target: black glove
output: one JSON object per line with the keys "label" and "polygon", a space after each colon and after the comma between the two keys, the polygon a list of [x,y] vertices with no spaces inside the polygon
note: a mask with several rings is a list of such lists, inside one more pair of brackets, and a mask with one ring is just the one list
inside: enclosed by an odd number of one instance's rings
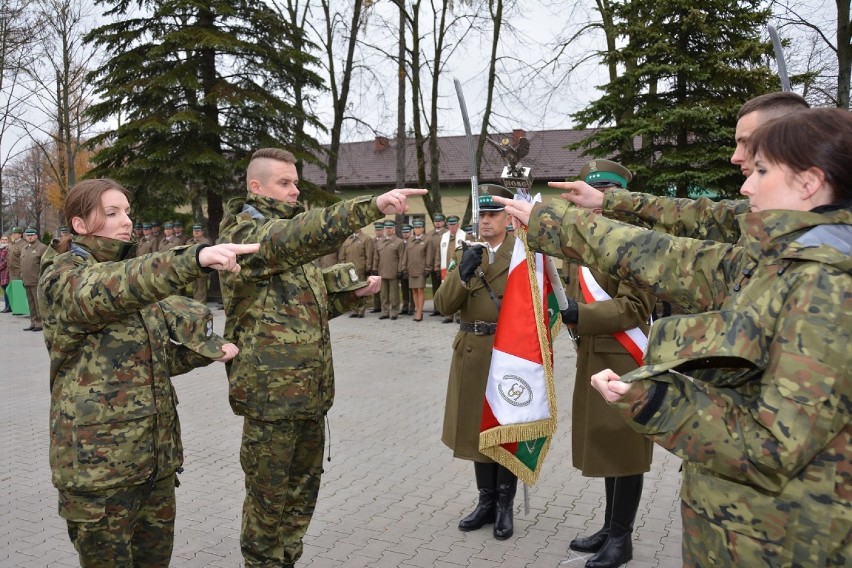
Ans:
{"label": "black glove", "polygon": [[402,274],[404,273],[400,272],[397,272],[397,279],[402,279]]}
{"label": "black glove", "polygon": [[402,279],[408,279],[409,277],[409,275],[407,271],[403,271],[402,274]]}
{"label": "black glove", "polygon": [[576,325],[578,322],[578,305],[576,301],[568,297],[568,305],[565,309],[560,311],[563,323],[567,326],[572,325]]}
{"label": "black glove", "polygon": [[425,278],[429,278],[431,275],[431,271],[427,270],[426,269],[423,274]]}
{"label": "black glove", "polygon": [[480,246],[470,246],[464,250],[459,267],[459,273],[461,280],[466,284],[474,274],[482,261],[484,247]]}

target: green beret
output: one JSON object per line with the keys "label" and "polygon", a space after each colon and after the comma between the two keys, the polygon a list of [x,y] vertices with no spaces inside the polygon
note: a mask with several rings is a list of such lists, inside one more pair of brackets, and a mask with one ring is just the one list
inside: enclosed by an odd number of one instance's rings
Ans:
{"label": "green beret", "polygon": [[515,196],[510,190],[502,186],[493,184],[482,184],[478,186],[479,200],[479,209],[485,211],[501,211],[505,209],[503,205],[493,201],[492,197],[497,196],[511,199]]}
{"label": "green beret", "polygon": [[390,220],[386,220],[383,225],[385,229],[386,228],[392,228],[396,226],[396,224],[394,221]]}
{"label": "green beret", "polygon": [[458,224],[459,220],[459,216],[451,215],[447,217],[447,224]]}
{"label": "green beret", "polygon": [[38,233],[36,229],[32,227],[27,227],[24,232],[25,235],[37,235]]}
{"label": "green beret", "polygon": [[626,189],[628,182],[632,179],[632,175],[628,169],[614,161],[603,159],[598,159],[591,161],[582,167],[579,175],[581,179],[593,187],[606,187],[615,185]]}
{"label": "green beret", "polygon": [[328,293],[347,292],[353,291],[367,286],[367,281],[360,279],[356,271],[353,263],[341,263],[322,270],[325,284]]}

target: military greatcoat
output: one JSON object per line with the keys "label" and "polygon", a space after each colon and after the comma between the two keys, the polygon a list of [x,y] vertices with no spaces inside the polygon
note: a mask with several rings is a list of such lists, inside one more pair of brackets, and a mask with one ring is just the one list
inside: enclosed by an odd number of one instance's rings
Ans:
{"label": "military greatcoat", "polygon": [[572,463],[586,477],[618,477],[644,473],[650,470],[653,442],[643,435],[634,431],[590,384],[591,375],[608,368],[621,375],[638,367],[636,361],[612,334],[638,326],[647,335],[649,317],[656,300],[653,295],[595,271],[591,271],[593,278],[613,299],[586,304],[579,282],[579,265],[570,262],[567,269],[567,295],[578,302],[578,323],[575,330],[579,338],[577,342],[577,363],[572,403]]}
{"label": "military greatcoat", "polygon": [[368,273],[373,270],[374,240],[360,230],[357,234],[353,234],[349,236],[340,248],[337,258],[337,262],[351,262],[354,266],[359,278],[365,279]]}
{"label": "military greatcoat", "polygon": [[[453,452],[454,457],[473,461],[491,463],[491,459],[479,452],[479,435],[482,410],[495,335],[477,335],[472,332],[458,331],[452,344],[453,352],[445,405],[442,440]],[[479,277],[473,276],[466,286],[461,280],[457,268],[449,270],[434,299],[435,305],[442,314],[449,316],[460,310],[461,322],[479,321],[497,323],[498,309]],[[483,255],[482,267],[488,282],[495,293],[502,299],[506,284],[515,237],[508,234],[495,254],[494,264],[489,263],[488,254]],[[460,248],[456,252],[456,265],[460,261],[462,252]]]}
{"label": "military greatcoat", "polygon": [[848,207],[811,211],[768,210],[740,215],[740,245],[685,239],[594,217],[557,201],[534,208],[529,225],[530,245],[541,252],[569,257],[653,291],[660,298],[673,301],[700,315],[665,319],[655,326],[685,323],[691,325],[664,341],[650,341],[645,360],[659,363],[633,371],[622,379],[632,382],[632,388],[612,405],[638,430],[684,460],[681,491],[685,565],[705,565],[710,557],[717,566],[849,566],[852,562],[852,371],[852,294],[852,211]]}

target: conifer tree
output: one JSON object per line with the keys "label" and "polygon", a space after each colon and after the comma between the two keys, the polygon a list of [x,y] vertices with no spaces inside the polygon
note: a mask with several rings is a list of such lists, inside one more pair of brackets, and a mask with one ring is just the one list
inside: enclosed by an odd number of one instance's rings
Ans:
{"label": "conifer tree", "polygon": [[[86,39],[108,53],[105,62],[91,74],[99,101],[90,108],[93,119],[116,124],[92,141],[98,150],[92,175],[114,177],[133,190],[136,211],[159,215],[198,196],[207,198],[209,234],[216,236],[223,209],[223,196],[244,191],[244,168],[252,150],[265,146],[286,146],[303,160],[319,147],[317,142],[293,131],[298,119],[316,125],[316,120],[293,104],[292,84],[297,83],[311,89],[321,88],[321,80],[311,69],[316,63],[307,40],[296,50],[291,38],[305,36],[264,3],[235,0],[190,1],[186,0],[101,0],[99,4],[110,8],[112,22],[91,31]],[[300,148],[292,145],[298,134]]]}
{"label": "conifer tree", "polygon": [[579,144],[589,156],[613,156],[634,172],[635,178],[631,185],[634,190],[685,197],[709,193],[721,196],[736,196],[743,180],[737,169],[728,162],[734,149],[734,133],[737,112],[742,103],[759,94],[779,89],[779,82],[767,66],[772,46],[760,39],[770,14],[758,0],[632,0],[612,4],[614,27],[624,46],[603,56],[605,63],[615,62],[622,73],[602,88],[603,96],[573,116],[581,128],[596,126],[601,127]]}

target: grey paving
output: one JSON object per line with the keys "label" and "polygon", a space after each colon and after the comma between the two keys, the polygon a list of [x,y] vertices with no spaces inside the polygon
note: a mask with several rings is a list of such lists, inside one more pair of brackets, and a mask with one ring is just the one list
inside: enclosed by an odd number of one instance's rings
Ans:
{"label": "grey paving", "polygon": [[[439,440],[454,326],[427,315],[420,324],[403,315],[398,321],[378,320],[374,313],[363,319],[338,318],[331,323],[338,393],[330,417],[330,442],[318,507],[305,540],[305,551],[298,568],[413,568],[504,567],[547,568],[584,565],[584,556],[567,552],[568,542],[579,533],[597,530],[602,521],[603,481],[581,477],[570,465],[570,399],[574,377],[574,352],[566,333],[555,340],[559,428],[538,484],[529,491],[529,514],[524,514],[521,499],[516,500],[515,537],[502,542],[493,539],[488,528],[464,534],[456,529],[458,519],[471,509],[476,496],[472,464],[454,459]],[[56,493],[51,484],[48,462],[48,361],[41,334],[21,331],[30,324],[25,318],[0,314],[0,441],[0,567],[78,566],[76,554],[56,512]],[[178,518],[172,566],[234,568],[242,564],[239,548],[240,507],[244,493],[238,455],[241,421],[229,410],[224,366],[218,364],[173,379],[181,402],[179,407],[185,451],[185,468],[178,491]],[[635,558],[630,568],[670,568],[681,565],[681,528],[678,502],[680,460],[656,448],[653,469],[648,475],[634,535]],[[218,330],[223,328],[222,311],[215,311]]]}

